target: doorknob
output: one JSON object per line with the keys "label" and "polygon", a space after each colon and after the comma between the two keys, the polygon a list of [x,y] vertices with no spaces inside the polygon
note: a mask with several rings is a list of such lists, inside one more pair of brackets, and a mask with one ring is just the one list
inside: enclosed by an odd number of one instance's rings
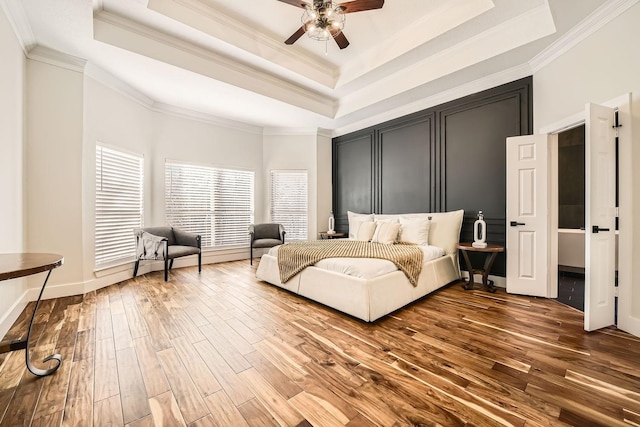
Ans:
{"label": "doorknob", "polygon": [[520,225],[527,225],[524,223],[520,223],[515,221],[511,221],[510,224],[511,227],[519,226]]}
{"label": "doorknob", "polygon": [[594,233],[598,233],[600,231],[610,231],[610,229],[608,228],[600,228],[599,226],[595,225],[593,226],[592,227],[592,232]]}

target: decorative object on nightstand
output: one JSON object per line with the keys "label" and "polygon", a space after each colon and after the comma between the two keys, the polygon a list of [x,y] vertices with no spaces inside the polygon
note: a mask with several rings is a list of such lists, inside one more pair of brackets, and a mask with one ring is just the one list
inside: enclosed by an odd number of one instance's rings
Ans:
{"label": "decorative object on nightstand", "polygon": [[483,218],[483,214],[480,210],[478,214],[478,218],[474,224],[474,241],[472,244],[473,247],[478,248],[487,248],[486,237],[486,223]]}
{"label": "decorative object on nightstand", "polygon": [[330,215],[328,221],[328,229],[327,234],[331,234],[335,233],[334,227],[335,225],[335,220],[334,215],[332,210],[330,213]]}

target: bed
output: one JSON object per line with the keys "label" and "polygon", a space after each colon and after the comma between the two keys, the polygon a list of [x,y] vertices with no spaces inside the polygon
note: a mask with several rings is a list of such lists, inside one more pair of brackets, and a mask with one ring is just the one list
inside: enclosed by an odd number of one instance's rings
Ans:
{"label": "bed", "polygon": [[[405,274],[388,261],[379,259],[333,258],[326,259],[306,268],[286,281],[281,280],[277,255],[281,247],[274,247],[261,257],[256,273],[257,278],[368,322],[374,321],[460,278],[457,249],[464,210],[448,212],[393,215],[368,215],[349,213],[349,239],[363,240],[370,236],[371,227],[379,231],[383,223],[399,224],[397,233],[399,240],[419,243],[425,255],[421,270],[414,286]],[[408,234],[414,225],[428,223],[427,234]]]}

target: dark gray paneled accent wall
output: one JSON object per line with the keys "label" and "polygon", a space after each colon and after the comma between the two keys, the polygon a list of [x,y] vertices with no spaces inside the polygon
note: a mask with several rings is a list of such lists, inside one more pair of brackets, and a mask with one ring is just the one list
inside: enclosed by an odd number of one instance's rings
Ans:
{"label": "dark gray paneled accent wall", "polygon": [[335,222],[336,231],[348,231],[347,209],[356,212],[374,212],[374,142],[373,133],[356,134],[350,139],[340,142],[333,141],[333,206]]}
{"label": "dark gray paneled accent wall", "polygon": [[401,213],[429,212],[433,203],[432,198],[434,194],[432,190],[435,180],[432,162],[435,136],[434,115],[423,117],[416,117],[405,122],[393,123],[377,130],[377,138],[379,145],[376,171],[380,171],[377,178],[378,196],[376,207],[376,212],[392,214]]}
{"label": "dark gray paneled accent wall", "polygon": [[[461,241],[471,241],[474,223],[479,209],[484,212],[487,225],[487,236],[490,243],[505,244],[506,218],[506,137],[532,134],[532,77],[523,79],[346,135],[333,139],[333,207],[338,231],[348,232],[347,211],[385,213],[435,212],[465,209]],[[505,275],[505,255],[501,254],[494,265],[493,274]],[[473,264],[482,264],[482,257],[476,257]]]}

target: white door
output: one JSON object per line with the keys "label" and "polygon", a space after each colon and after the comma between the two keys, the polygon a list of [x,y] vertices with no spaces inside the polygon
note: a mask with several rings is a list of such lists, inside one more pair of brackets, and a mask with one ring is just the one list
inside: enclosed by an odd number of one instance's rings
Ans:
{"label": "white door", "polygon": [[510,293],[546,297],[550,297],[549,274],[549,223],[548,200],[549,196],[548,151],[549,142],[547,135],[531,135],[507,138],[507,159],[506,248],[507,252],[506,291]]}
{"label": "white door", "polygon": [[616,153],[615,146],[614,109],[594,104],[588,104],[586,113],[585,142],[585,264],[585,330],[590,331],[614,324],[615,301],[614,297],[615,287],[615,195],[616,189],[615,185],[616,171],[615,167]]}

